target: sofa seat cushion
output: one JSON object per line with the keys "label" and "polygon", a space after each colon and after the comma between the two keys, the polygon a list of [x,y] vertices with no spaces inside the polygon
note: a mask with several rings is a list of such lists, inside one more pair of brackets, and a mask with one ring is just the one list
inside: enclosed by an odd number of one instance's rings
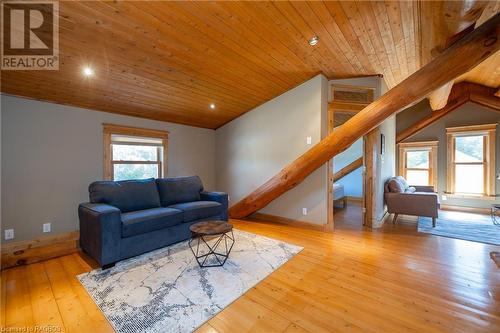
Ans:
{"label": "sofa seat cushion", "polygon": [[223,209],[222,205],[220,203],[213,201],[196,201],[192,202],[189,202],[177,204],[168,207],[180,210],[184,212],[184,222],[188,222],[196,220],[210,217],[221,214]]}
{"label": "sofa seat cushion", "polygon": [[128,237],[145,233],[177,225],[183,222],[183,212],[179,210],[171,208],[154,208],[150,209],[142,210],[121,214],[122,228],[122,237]]}

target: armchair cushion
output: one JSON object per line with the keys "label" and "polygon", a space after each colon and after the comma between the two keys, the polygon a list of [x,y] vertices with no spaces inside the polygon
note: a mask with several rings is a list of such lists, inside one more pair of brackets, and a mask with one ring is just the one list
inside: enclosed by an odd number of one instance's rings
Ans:
{"label": "armchair cushion", "polygon": [[142,210],[121,214],[122,228],[122,237],[128,237],[141,234],[169,227],[182,223],[183,219],[183,212],[176,209],[160,207],[151,209]]}
{"label": "armchair cushion", "polygon": [[416,192],[416,188],[412,186],[408,187],[405,191],[407,193],[414,193]]}
{"label": "armchair cushion", "polygon": [[156,180],[157,185],[160,197],[161,205],[165,207],[178,203],[200,201],[200,193],[203,189],[203,185],[200,178],[197,176],[190,176],[188,177],[162,178]]}
{"label": "armchair cushion", "polygon": [[388,185],[389,191],[393,193],[401,193],[405,192],[405,188],[403,183],[398,179],[397,178],[393,178],[389,180]]}
{"label": "armchair cushion", "polygon": [[395,178],[398,180],[405,190],[406,189],[409,187],[409,186],[405,178],[401,176],[396,176]]}
{"label": "armchair cushion", "polygon": [[220,203],[212,201],[194,201],[196,202],[191,202],[176,204],[168,207],[180,210],[184,212],[184,222],[189,222],[195,220],[216,216],[221,214],[223,209],[222,205]]}
{"label": "armchair cushion", "polygon": [[415,185],[416,192],[434,192],[434,187],[430,185],[426,186],[427,185],[417,185],[416,187]]}
{"label": "armchair cushion", "polygon": [[110,205],[116,207],[122,211],[120,212],[127,212],[160,207],[160,200],[155,181],[152,177],[151,179],[118,181],[96,181],[89,185],[89,195],[91,203],[101,203]]}
{"label": "armchair cushion", "polygon": [[438,196],[436,193],[422,192],[416,192],[414,193],[386,193],[385,198],[389,213],[394,213],[420,216],[437,217],[439,205]]}

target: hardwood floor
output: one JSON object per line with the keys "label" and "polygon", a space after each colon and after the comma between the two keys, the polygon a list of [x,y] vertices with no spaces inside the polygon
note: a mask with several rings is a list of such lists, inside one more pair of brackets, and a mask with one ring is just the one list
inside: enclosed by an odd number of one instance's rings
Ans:
{"label": "hardwood floor", "polygon": [[[388,222],[381,230],[372,231],[361,228],[360,207],[350,204],[347,209],[338,211],[335,216],[336,230],[333,234],[264,222],[232,221],[237,228],[304,246],[303,251],[201,327],[198,332],[403,332],[500,332],[500,271],[489,257],[489,251],[499,251],[499,247],[417,233],[415,222],[402,219],[394,226]],[[2,272],[1,301],[1,327],[53,326],[67,332],[110,332],[112,328],[75,277],[78,274],[90,270],[91,266],[83,254],[77,253],[31,265],[8,269]]]}

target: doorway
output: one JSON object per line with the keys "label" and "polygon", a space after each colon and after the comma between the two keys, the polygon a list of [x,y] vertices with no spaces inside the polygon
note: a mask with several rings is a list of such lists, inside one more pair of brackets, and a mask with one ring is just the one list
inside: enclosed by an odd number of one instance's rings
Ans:
{"label": "doorway", "polygon": [[[359,228],[364,224],[365,188],[365,140],[363,136],[341,153],[329,161],[328,168],[328,222],[332,230],[339,227],[344,228]],[[328,110],[328,129],[329,135],[373,101],[375,88],[369,87],[331,84],[331,99]]]}

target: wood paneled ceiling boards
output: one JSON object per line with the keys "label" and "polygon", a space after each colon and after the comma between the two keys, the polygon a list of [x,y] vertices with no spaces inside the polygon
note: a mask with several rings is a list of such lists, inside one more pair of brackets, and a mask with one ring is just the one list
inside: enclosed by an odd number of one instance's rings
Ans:
{"label": "wood paneled ceiling boards", "polygon": [[[498,2],[462,1],[436,2],[364,2],[360,1],[328,2],[145,2],[122,1],[118,2],[92,1],[78,2],[60,1],[60,71],[3,71],[1,77],[1,91],[8,94],[103,111],[211,128],[216,128],[320,73],[324,73],[330,79],[382,74],[390,89],[428,62],[432,50],[475,20],[484,20],[499,10]],[[498,88],[498,54],[460,79]],[[86,65],[92,68],[93,75],[86,77],[81,73]],[[315,35],[320,41],[313,47],[307,42]]]}

